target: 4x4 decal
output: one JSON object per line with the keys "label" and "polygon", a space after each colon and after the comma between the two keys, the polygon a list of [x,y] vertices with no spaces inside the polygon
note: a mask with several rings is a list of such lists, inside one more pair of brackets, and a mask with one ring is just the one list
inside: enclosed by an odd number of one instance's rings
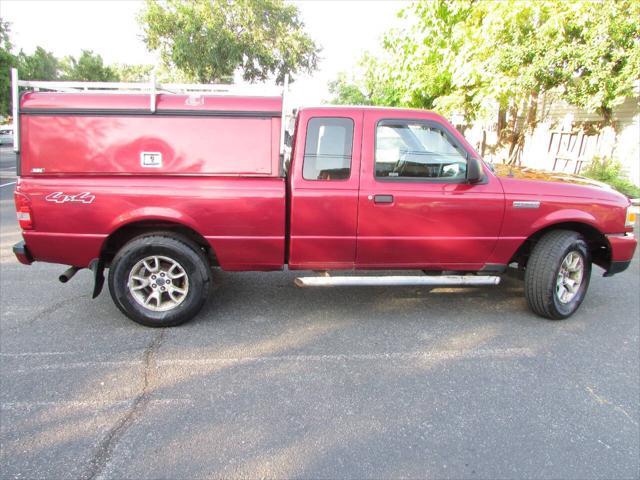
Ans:
{"label": "4x4 decal", "polygon": [[63,192],[55,192],[46,196],[45,200],[49,202],[59,203],[74,202],[90,204],[95,200],[95,196],[90,193],[92,192],[83,192],[78,194],[72,195],[66,194]]}

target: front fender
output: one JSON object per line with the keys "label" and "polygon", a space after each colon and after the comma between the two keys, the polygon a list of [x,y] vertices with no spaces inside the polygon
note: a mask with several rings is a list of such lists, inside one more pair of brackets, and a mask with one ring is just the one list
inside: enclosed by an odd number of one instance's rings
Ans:
{"label": "front fender", "polygon": [[536,220],[531,226],[530,233],[533,233],[554,225],[564,223],[577,223],[586,224],[600,231],[597,220],[593,215],[585,211],[574,209],[560,209],[552,212]]}

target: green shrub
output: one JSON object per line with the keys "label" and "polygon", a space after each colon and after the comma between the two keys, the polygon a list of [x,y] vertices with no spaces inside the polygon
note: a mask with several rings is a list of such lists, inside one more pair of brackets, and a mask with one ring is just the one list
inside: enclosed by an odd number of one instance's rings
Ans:
{"label": "green shrub", "polygon": [[594,157],[592,161],[581,173],[581,175],[606,183],[625,195],[630,198],[640,198],[640,188],[631,182],[622,171],[622,166],[619,161],[604,157]]}

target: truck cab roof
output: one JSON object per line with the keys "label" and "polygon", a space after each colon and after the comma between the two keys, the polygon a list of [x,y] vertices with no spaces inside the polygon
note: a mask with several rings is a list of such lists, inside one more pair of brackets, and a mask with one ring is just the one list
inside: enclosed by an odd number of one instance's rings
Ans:
{"label": "truck cab roof", "polygon": [[398,118],[402,117],[411,118],[431,118],[438,121],[447,120],[442,116],[434,112],[420,109],[395,107],[352,105],[312,105],[310,106],[303,106],[298,109],[299,112],[302,112],[326,115],[332,111],[345,113],[346,112],[372,112],[389,113],[391,117]]}

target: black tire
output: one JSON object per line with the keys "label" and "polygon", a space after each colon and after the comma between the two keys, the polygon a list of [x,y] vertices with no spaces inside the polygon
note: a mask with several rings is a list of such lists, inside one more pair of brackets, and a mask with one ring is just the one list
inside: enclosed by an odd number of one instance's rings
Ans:
{"label": "black tire", "polygon": [[[149,327],[167,327],[180,325],[188,321],[198,313],[204,304],[209,294],[210,288],[210,270],[207,260],[195,244],[184,238],[169,234],[151,234],[135,238],[126,244],[119,250],[111,263],[108,280],[110,293],[114,302],[125,315],[136,322]],[[130,273],[139,262],[149,256],[159,256],[171,259],[180,265],[186,274],[188,281],[187,293],[179,304],[166,311],[155,311],[145,307],[135,299],[128,286]]]}
{"label": "black tire", "polygon": [[[579,308],[587,292],[591,274],[591,258],[587,244],[581,235],[573,231],[561,230],[555,230],[544,235],[535,246],[526,266],[525,277],[525,295],[530,309],[538,315],[549,319],[558,320],[568,318]],[[562,302],[558,295],[556,284],[564,259],[572,252],[576,252],[582,259],[583,265],[582,281],[571,301]]]}

